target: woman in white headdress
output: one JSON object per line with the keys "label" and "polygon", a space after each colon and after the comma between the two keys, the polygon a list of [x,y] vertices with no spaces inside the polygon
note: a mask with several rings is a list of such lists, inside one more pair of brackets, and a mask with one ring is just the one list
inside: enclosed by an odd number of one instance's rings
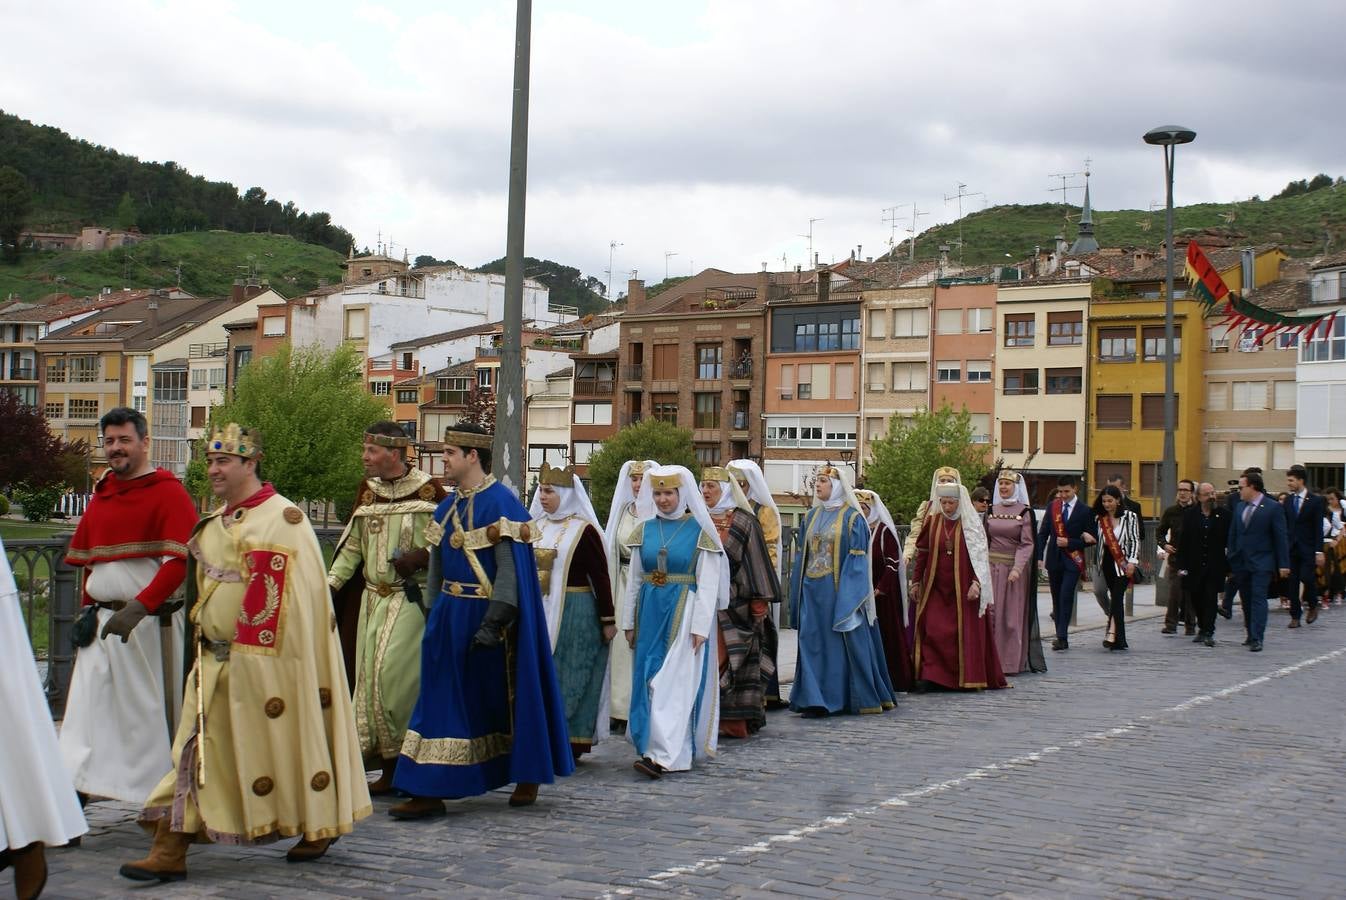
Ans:
{"label": "woman in white headdress", "polygon": [[874,587],[876,615],[890,680],[896,691],[910,691],[914,683],[910,638],[903,594],[904,575],[900,558],[901,552],[896,526],[882,498],[873,490],[858,489],[854,492],[870,528],[871,538],[869,547],[872,581]]}
{"label": "woman in white headdress", "polygon": [[729,570],[717,532],[691,472],[681,466],[661,466],[647,471],[636,503],[641,522],[628,542],[632,555],[622,627],[634,652],[631,698],[627,734],[640,756],[634,768],[654,780],[671,771],[688,771],[694,760],[715,755],[718,739],[719,686],[714,644],[706,641],[714,634],[717,610],[728,603]]}
{"label": "woman in white headdress", "polygon": [[897,705],[878,631],[869,556],[869,528],[852,491],[837,469],[826,465],[817,472],[814,503],[801,524],[802,549],[795,557],[790,585],[792,617],[798,632],[798,657],[789,708],[811,718],[840,713],[881,713]]}
{"label": "woman in white headdress", "polygon": [[912,575],[917,588],[917,602],[914,665],[918,685],[936,685],[950,689],[1006,688],[988,613],[994,601],[985,531],[964,486],[935,478],[929,507],[935,512],[927,516],[918,535]]}
{"label": "woman in white headdress", "polygon": [[760,524],[728,467],[705,467],[700,488],[724,551],[730,574],[729,600],[718,612],[717,640],[720,678],[720,736],[745,739],[766,724],[764,694],[767,679],[775,674],[776,631],[768,612],[778,602],[780,586]]}
{"label": "woman in white headdress", "polygon": [[[748,501],[760,525],[779,582],[783,577],[782,521],[778,507],[759,465],[753,459],[730,460],[728,467]],[[764,648],[765,701],[767,710],[787,709],[788,705],[780,696],[779,675],[776,659],[782,602],[777,602],[770,605],[770,626],[774,634]]]}
{"label": "woman in white headdress", "polygon": [[[617,617],[619,622],[623,615],[631,556],[629,541],[640,521],[635,501],[640,489],[645,473],[659,465],[653,460],[632,460],[623,464],[617,480],[604,534],[604,541]],[[624,728],[627,719],[630,699],[632,649],[623,639],[610,643],[609,658],[611,677],[610,717],[619,728]]]}
{"label": "woman in white headdress", "polygon": [[19,898],[36,897],[46,884],[47,874],[44,846],[62,846],[88,831],[72,780],[62,764],[50,712],[40,684],[16,586],[4,547],[0,542],[0,719],[7,727],[0,767],[0,869],[13,866],[15,891]]}
{"label": "woman in white headdress", "polygon": [[608,566],[598,520],[580,479],[570,468],[556,469],[544,462],[530,512],[540,535],[534,545],[545,616],[568,726],[571,750],[576,760],[609,734],[608,696],[608,659],[616,624]]}
{"label": "woman in white headdress", "polygon": [[1036,618],[1036,562],[1034,558],[1036,524],[1022,475],[1010,470],[1002,470],[997,474],[994,501],[985,518],[994,601],[993,627],[999,658],[1006,674],[1046,670]]}

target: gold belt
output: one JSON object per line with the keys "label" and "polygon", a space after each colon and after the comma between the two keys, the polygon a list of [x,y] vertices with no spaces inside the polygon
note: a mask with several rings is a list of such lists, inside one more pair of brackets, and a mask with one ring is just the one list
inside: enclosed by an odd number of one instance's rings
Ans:
{"label": "gold belt", "polygon": [[1012,565],[1015,561],[1015,556],[1016,555],[996,552],[989,553],[990,562],[995,562]]}
{"label": "gold belt", "polygon": [[592,589],[587,586],[567,586],[564,591],[569,594],[587,594],[592,593]]}
{"label": "gold belt", "polygon": [[479,584],[473,583],[466,583],[448,580],[442,582],[441,590],[445,593],[455,597],[489,599],[488,595],[484,592]]}
{"label": "gold belt", "polygon": [[373,584],[367,583],[367,588],[381,597],[387,597],[395,593],[402,591],[402,586],[393,584]]}
{"label": "gold belt", "polygon": [[679,584],[696,584],[695,576],[690,574],[672,574],[655,571],[651,572],[643,573],[643,582],[660,586],[670,583]]}

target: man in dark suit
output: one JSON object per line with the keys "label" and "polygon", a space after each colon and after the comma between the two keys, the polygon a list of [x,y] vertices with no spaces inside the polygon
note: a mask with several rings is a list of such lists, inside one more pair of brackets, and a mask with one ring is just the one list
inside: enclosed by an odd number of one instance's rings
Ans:
{"label": "man in dark suit", "polygon": [[1231,515],[1226,507],[1215,502],[1215,490],[1211,483],[1203,483],[1197,486],[1196,494],[1197,502],[1186,507],[1182,512],[1183,522],[1178,534],[1175,554],[1169,562],[1181,579],[1182,587],[1190,596],[1199,629],[1195,641],[1210,647],[1215,647],[1214,632],[1219,593],[1224,585],[1228,568],[1227,549]]}
{"label": "man in dark suit", "polygon": [[[1227,619],[1231,619],[1233,614],[1233,600],[1237,592],[1237,584],[1231,573],[1228,577],[1221,606],[1218,613]],[[1225,500],[1226,508],[1230,515],[1232,522],[1232,517],[1241,500],[1239,487],[1240,483],[1238,479],[1228,481],[1229,489],[1226,493]],[[1262,477],[1263,470],[1259,467],[1250,467],[1242,471],[1240,476],[1254,473]]]}
{"label": "man in dark suit", "polygon": [[1322,495],[1309,492],[1306,485],[1307,472],[1304,466],[1295,464],[1286,473],[1288,495],[1283,502],[1287,523],[1291,575],[1285,585],[1291,600],[1289,628],[1298,628],[1305,607],[1307,607],[1306,623],[1311,624],[1316,621],[1319,611],[1317,588],[1316,567],[1323,563],[1323,526],[1326,510],[1326,501]]}
{"label": "man in dark suit", "polygon": [[1228,540],[1228,557],[1241,599],[1248,636],[1247,644],[1252,652],[1262,651],[1267,617],[1267,598],[1272,576],[1277,570],[1282,578],[1289,576],[1289,553],[1285,511],[1266,495],[1262,475],[1250,473],[1240,477],[1240,502],[1236,505]]}
{"label": "man in dark suit", "polygon": [[1048,573],[1053,605],[1053,616],[1057,636],[1052,645],[1053,650],[1068,650],[1068,630],[1074,611],[1077,587],[1085,568],[1084,548],[1093,542],[1094,516],[1088,505],[1077,497],[1077,482],[1074,476],[1064,475],[1058,479],[1057,498],[1049,504],[1038,534],[1036,544]]}

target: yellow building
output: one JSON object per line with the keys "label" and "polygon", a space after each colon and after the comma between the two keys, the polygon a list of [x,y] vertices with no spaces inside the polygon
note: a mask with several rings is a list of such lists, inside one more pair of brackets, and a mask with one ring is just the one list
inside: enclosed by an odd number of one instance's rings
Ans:
{"label": "yellow building", "polygon": [[[1130,496],[1139,502],[1146,517],[1157,517],[1163,489],[1159,481],[1164,442],[1165,334],[1164,300],[1125,298],[1095,298],[1089,312],[1090,394],[1087,486],[1090,498],[1116,473],[1125,477]],[[1183,298],[1174,303],[1176,429],[1177,477],[1199,479],[1202,463],[1205,339],[1200,302]]]}

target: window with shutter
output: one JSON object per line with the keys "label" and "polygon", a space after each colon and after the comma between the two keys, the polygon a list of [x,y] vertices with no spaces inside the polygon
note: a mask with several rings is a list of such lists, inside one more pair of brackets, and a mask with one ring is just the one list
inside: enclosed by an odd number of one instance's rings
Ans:
{"label": "window with shutter", "polygon": [[[1164,394],[1143,394],[1141,400],[1141,429],[1162,429],[1164,425]],[[1175,394],[1174,399],[1174,419],[1176,424],[1181,421],[1179,396]]]}
{"label": "window with shutter", "polygon": [[1096,460],[1093,469],[1093,483],[1089,487],[1089,494],[1095,494],[1115,476],[1121,475],[1126,483],[1131,483],[1131,461],[1103,460]]}
{"label": "window with shutter", "polygon": [[1058,346],[1079,345],[1083,343],[1083,314],[1080,310],[1071,312],[1051,312],[1047,313],[1048,335],[1048,346]]}
{"label": "window with shutter", "polygon": [[1004,347],[1033,347],[1035,339],[1035,316],[1031,314],[1013,314],[1004,316]]}
{"label": "window with shutter", "polygon": [[1045,421],[1043,425],[1043,453],[1064,453],[1068,454],[1076,452],[1076,421]]}
{"label": "window with shutter", "polygon": [[678,354],[679,344],[660,344],[653,347],[653,379],[658,380],[678,380]]}
{"label": "window with shutter", "polygon": [[1000,449],[1005,452],[1023,452],[1024,446],[1024,423],[1020,421],[1003,421],[1001,425],[1001,434]]}
{"label": "window with shutter", "polygon": [[1133,398],[1129,393],[1124,395],[1096,395],[1095,400],[1095,424],[1098,429],[1130,429],[1133,424],[1132,414]]}

